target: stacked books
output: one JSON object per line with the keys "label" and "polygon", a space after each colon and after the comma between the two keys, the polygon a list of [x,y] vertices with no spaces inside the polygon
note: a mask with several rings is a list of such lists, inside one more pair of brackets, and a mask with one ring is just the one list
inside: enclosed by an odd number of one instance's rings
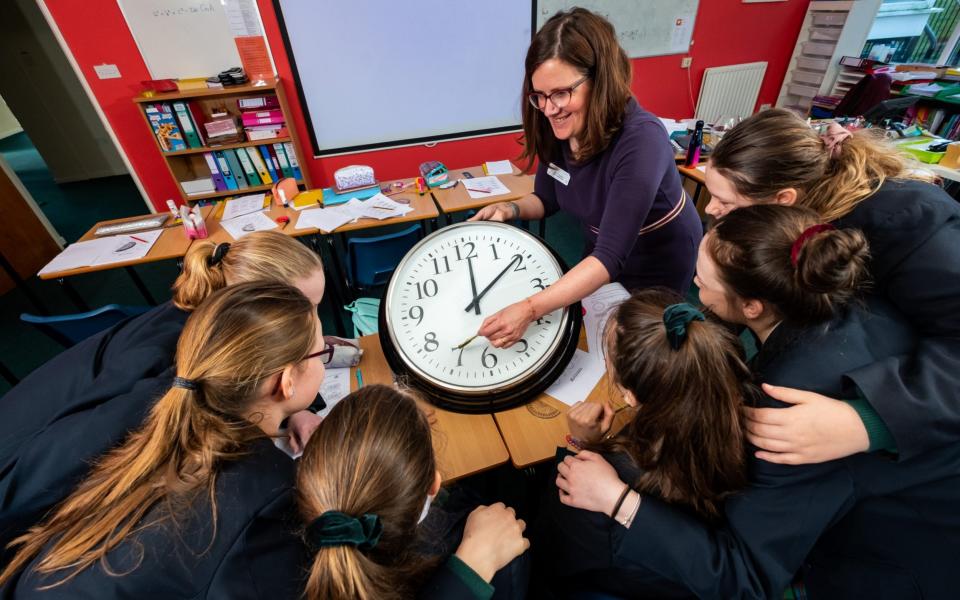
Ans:
{"label": "stacked books", "polygon": [[263,97],[243,98],[238,99],[238,107],[241,112],[241,121],[248,140],[253,141],[272,139],[288,135],[285,125],[285,121],[277,96],[261,96]]}

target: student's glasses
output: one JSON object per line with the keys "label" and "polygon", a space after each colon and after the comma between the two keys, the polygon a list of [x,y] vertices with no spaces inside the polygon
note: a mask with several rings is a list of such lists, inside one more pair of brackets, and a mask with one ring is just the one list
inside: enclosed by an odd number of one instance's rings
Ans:
{"label": "student's glasses", "polygon": [[540,92],[532,92],[527,95],[528,100],[533,107],[542,111],[546,109],[546,104],[548,100],[558,109],[564,108],[571,100],[573,91],[583,83],[589,79],[589,76],[585,76],[569,87],[557,90],[549,94],[544,94]]}

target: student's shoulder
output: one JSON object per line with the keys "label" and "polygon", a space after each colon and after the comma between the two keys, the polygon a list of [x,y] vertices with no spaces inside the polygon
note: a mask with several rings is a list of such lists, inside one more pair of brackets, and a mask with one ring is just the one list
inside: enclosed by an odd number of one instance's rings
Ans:
{"label": "student's shoulder", "polygon": [[918,180],[899,180],[891,179],[884,182],[876,192],[859,203],[850,214],[840,220],[844,226],[861,228],[868,233],[885,231],[899,236],[906,235],[914,235],[918,232],[938,228],[949,221],[960,219],[960,205],[942,189],[934,184]]}

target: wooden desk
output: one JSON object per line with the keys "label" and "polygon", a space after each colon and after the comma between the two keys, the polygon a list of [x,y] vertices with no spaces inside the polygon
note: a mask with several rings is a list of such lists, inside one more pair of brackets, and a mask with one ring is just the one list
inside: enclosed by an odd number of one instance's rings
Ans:
{"label": "wooden desk", "polygon": [[[166,228],[144,258],[139,259],[89,267],[84,267],[40,275],[41,280],[57,279],[79,274],[130,266],[164,260],[182,258],[192,242],[185,234],[181,225],[177,225]],[[86,241],[98,238],[95,234],[96,229],[102,226],[138,220],[151,216],[145,214],[144,216],[125,218],[98,222],[85,234],[77,241]],[[211,206],[203,209],[205,217],[211,210]],[[131,233],[136,236],[136,231]]]}
{"label": "wooden desk", "polygon": [[[440,471],[445,482],[451,481],[490,469],[506,463],[509,456],[493,418],[489,415],[469,415],[450,412],[425,404],[433,424],[433,443]],[[360,365],[364,385],[377,384],[393,385],[393,375],[385,359],[378,335],[369,335],[359,339],[364,352]],[[357,390],[356,367],[351,372],[351,391]]]}
{"label": "wooden desk", "polygon": [[[702,207],[700,207],[700,196],[705,183],[705,172],[696,167],[687,167],[678,163],[677,166],[678,171],[682,177],[689,179],[695,182],[696,186],[692,199],[699,212],[702,213]],[[702,163],[698,166],[702,166],[706,163]]]}
{"label": "wooden desk", "polygon": [[[510,189],[510,193],[486,198],[473,199],[461,183],[447,191],[435,187],[431,191],[434,199],[444,214],[449,214],[483,207],[495,203],[516,200],[534,192],[534,177],[524,174],[514,166],[514,173],[510,175],[501,175],[497,176],[504,185]],[[463,178],[463,171],[469,171],[475,178],[484,176],[482,166],[476,166],[463,169],[452,170],[448,173],[451,180]]]}
{"label": "wooden desk", "polygon": [[[570,407],[542,392],[534,401],[526,405],[494,414],[494,418],[506,444],[513,465],[518,468],[525,468],[554,458],[557,446],[566,446],[565,437],[569,432],[565,416]],[[614,398],[609,379],[605,374],[600,380],[586,399],[592,402],[601,402],[607,398]],[[620,427],[631,417],[629,409],[619,413],[613,427]],[[587,351],[587,346],[584,330],[582,329],[578,348]],[[616,399],[614,405],[620,404],[622,400]]]}

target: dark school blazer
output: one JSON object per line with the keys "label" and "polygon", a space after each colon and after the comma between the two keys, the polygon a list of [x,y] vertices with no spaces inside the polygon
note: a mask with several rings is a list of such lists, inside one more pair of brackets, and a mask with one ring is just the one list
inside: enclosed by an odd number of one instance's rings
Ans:
{"label": "dark school blazer", "polygon": [[[726,526],[711,528],[655,498],[644,497],[635,520],[616,549],[615,561],[619,566],[640,565],[684,586],[700,598],[777,598],[801,567],[810,598],[948,598],[956,595],[948,574],[955,570],[960,543],[960,445],[956,444],[897,461],[880,453],[862,454],[820,464],[789,467],[749,458],[751,486],[725,503]],[[753,363],[759,381],[811,390],[834,397],[853,397],[853,382],[843,374],[890,356],[910,354],[916,341],[912,329],[892,308],[873,298],[867,311],[855,305],[828,325],[804,330],[781,323],[768,339]],[[784,406],[767,397],[762,406]]]}

